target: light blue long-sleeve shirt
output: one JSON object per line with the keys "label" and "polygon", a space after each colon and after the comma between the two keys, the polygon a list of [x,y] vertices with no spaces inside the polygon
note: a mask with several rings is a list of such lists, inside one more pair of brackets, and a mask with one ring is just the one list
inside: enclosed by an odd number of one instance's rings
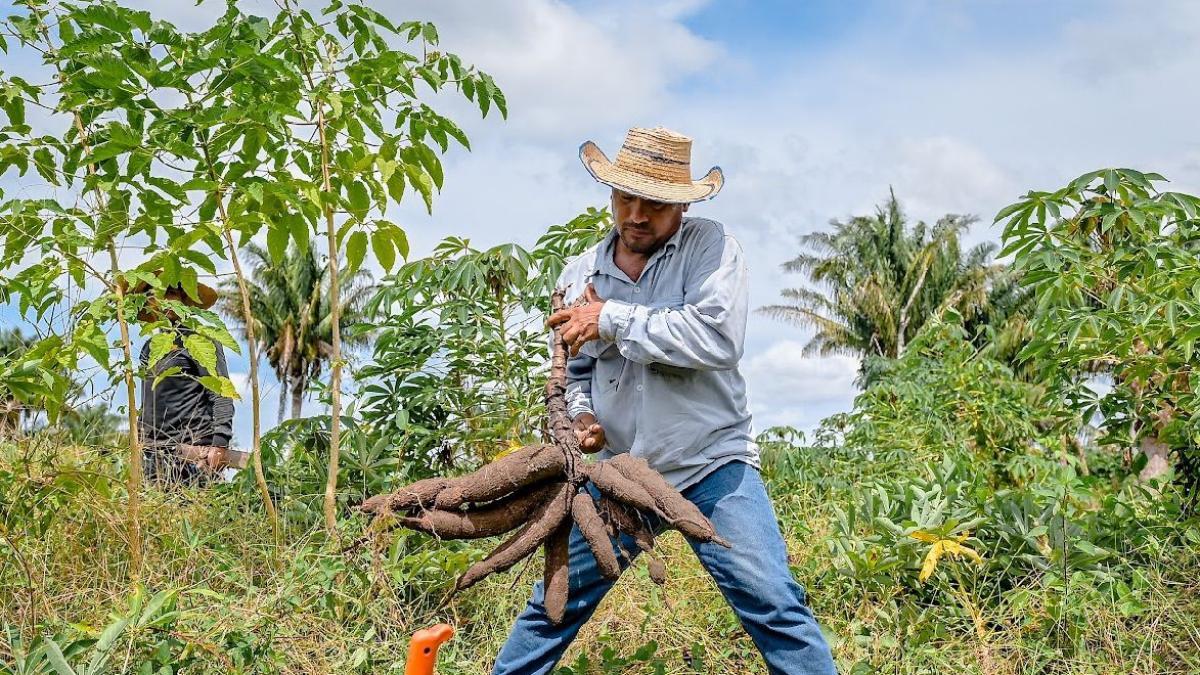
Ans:
{"label": "light blue long-sleeve shirt", "polygon": [[600,317],[600,339],[583,344],[579,355],[568,360],[567,400],[571,417],[592,411],[605,431],[607,443],[600,458],[626,452],[645,459],[680,491],[730,461],[744,461],[758,468],[760,460],[747,400],[745,382],[737,366],[743,352],[748,300],[747,273],[741,247],[719,222],[701,218],[685,218],[677,232],[650,259],[636,283],[614,264],[616,227],[604,240],[567,264],[558,281],[568,304],[580,296],[589,282],[606,302]]}

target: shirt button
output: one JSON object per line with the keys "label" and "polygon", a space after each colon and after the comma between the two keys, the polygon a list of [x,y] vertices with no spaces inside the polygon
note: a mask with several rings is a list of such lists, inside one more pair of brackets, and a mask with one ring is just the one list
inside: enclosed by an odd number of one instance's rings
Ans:
{"label": "shirt button", "polygon": [[641,289],[637,287],[636,286],[633,290],[634,293],[640,293]]}
{"label": "shirt button", "polygon": [[636,386],[636,390],[640,392],[643,391],[643,385],[639,384]]}

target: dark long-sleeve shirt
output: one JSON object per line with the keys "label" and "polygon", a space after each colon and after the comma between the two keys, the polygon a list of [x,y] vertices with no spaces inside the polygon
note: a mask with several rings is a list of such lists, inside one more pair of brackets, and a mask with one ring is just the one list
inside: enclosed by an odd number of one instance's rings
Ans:
{"label": "dark long-sleeve shirt", "polygon": [[[171,448],[180,443],[208,446],[228,447],[232,436],[233,403],[230,398],[219,395],[204,387],[198,379],[211,374],[191,356],[183,345],[184,330],[177,336],[175,348],[157,362],[142,382],[142,398],[139,431],[144,445]],[[228,370],[222,346],[216,343],[216,375],[228,378]],[[147,341],[141,351],[140,358],[143,369],[148,365],[151,342]],[[156,375],[176,366],[181,371],[163,379],[154,387]]]}

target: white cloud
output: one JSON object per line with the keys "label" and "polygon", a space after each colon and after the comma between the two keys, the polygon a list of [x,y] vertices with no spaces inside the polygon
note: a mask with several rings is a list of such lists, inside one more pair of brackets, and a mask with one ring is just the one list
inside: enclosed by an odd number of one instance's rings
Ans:
{"label": "white cloud", "polygon": [[743,366],[756,427],[760,430],[777,425],[789,425],[801,428],[812,428],[825,416],[834,412],[849,409],[858,390],[854,383],[859,363],[858,358],[839,355],[818,358],[803,356],[804,343],[796,340],[784,339],[775,342],[762,351],[746,359]]}
{"label": "white cloud", "polygon": [[1019,189],[1013,178],[977,148],[959,139],[943,136],[917,139],[907,139],[899,143],[895,183],[899,194],[905,198],[907,208],[914,213],[935,213],[943,211],[955,213],[978,213],[979,206],[1003,196],[1016,194]]}
{"label": "white cloud", "polygon": [[[1078,174],[1101,165],[1126,164],[1163,170],[1186,190],[1200,182],[1200,144],[1188,142],[1197,95],[1176,85],[1200,63],[1200,41],[1188,37],[1200,23],[1186,19],[1193,9],[1162,6],[1147,12],[1128,2],[1068,23],[1041,41],[1009,47],[1004,40],[977,48],[968,38],[973,22],[964,9],[947,6],[936,26],[917,8],[901,26],[873,25],[823,51],[775,59],[767,73],[723,62],[741,57],[688,32],[679,19],[696,8],[684,1],[647,19],[645,31],[657,40],[619,39],[637,49],[618,50],[613,22],[626,4],[589,12],[542,0],[525,0],[481,9],[459,2],[419,5],[438,21],[446,45],[494,74],[510,98],[511,122],[472,123],[465,109],[459,119],[471,132],[475,150],[449,158],[446,189],[430,218],[412,204],[401,207],[417,252],[448,234],[468,234],[484,245],[513,239],[529,244],[542,229],[607,198],[576,162],[575,151],[580,141],[593,138],[611,155],[627,126],[663,123],[695,137],[693,174],[719,163],[727,173],[727,188],[716,200],[695,206],[694,213],[717,218],[743,243],[751,273],[751,306],[776,302],[779,288],[802,284],[802,278],[781,273],[779,265],[796,254],[798,235],[825,227],[828,219],[870,212],[893,185],[912,219],[934,220],[945,213],[975,213],[984,222],[968,240],[995,239],[991,215],[1029,188],[1053,188]],[[843,358],[819,360],[800,357],[801,330],[754,314],[748,323],[746,370],[758,428],[784,423],[811,429],[822,416],[851,407],[855,360]],[[1128,33],[1161,43],[1146,60],[1136,48],[1114,57],[1098,36]],[[953,60],[921,62],[913,45],[943,39],[955,48]],[[1164,105],[1163,91],[1172,91],[1179,104]],[[691,56],[672,60],[663,50]]]}
{"label": "white cloud", "polygon": [[602,8],[588,12],[557,0],[519,0],[485,3],[466,0],[424,0],[405,7],[406,14],[437,23],[444,47],[495,76],[509,102],[510,118],[502,133],[511,141],[517,135],[539,139],[562,139],[608,127],[623,127],[631,120],[649,122],[668,101],[670,86],[682,77],[702,71],[719,56],[719,47],[687,30],[678,19],[699,4],[695,2],[674,2],[655,11],[640,12],[635,20],[617,8]]}

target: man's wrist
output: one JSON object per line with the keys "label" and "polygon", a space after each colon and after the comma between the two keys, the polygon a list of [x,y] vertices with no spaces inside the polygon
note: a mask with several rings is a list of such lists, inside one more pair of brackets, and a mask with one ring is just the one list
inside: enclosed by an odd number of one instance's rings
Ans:
{"label": "man's wrist", "polygon": [[608,342],[614,342],[627,327],[634,307],[631,304],[615,300],[606,300],[601,310],[598,323],[599,338]]}

